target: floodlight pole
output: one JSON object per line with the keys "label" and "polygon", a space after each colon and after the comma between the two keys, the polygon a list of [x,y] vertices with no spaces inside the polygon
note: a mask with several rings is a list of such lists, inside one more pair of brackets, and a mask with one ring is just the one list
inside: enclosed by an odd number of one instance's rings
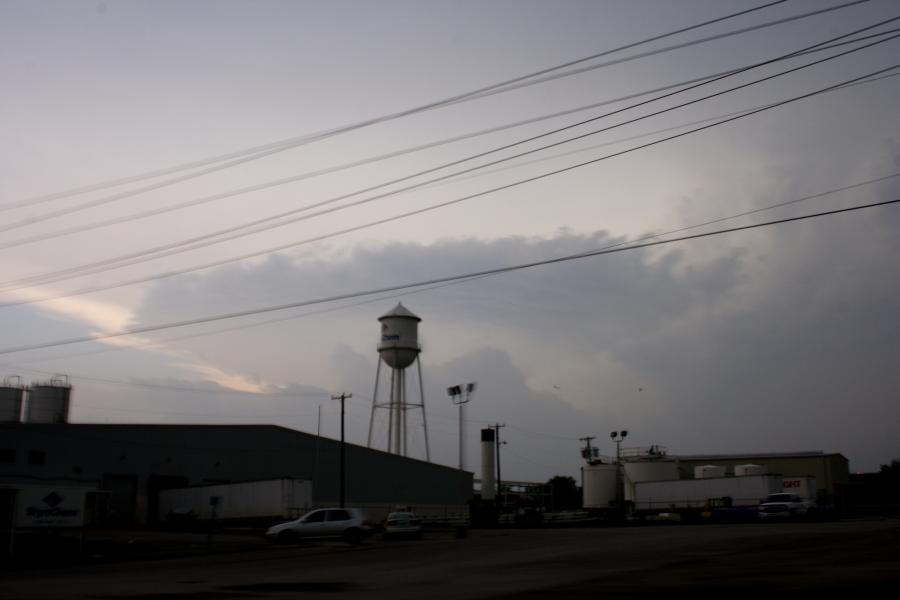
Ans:
{"label": "floodlight pole", "polygon": [[623,430],[621,431],[615,431],[611,432],[610,437],[616,444],[616,472],[617,476],[616,489],[617,510],[620,517],[624,514],[623,506],[624,502],[623,494],[624,480],[624,475],[622,471],[621,456],[621,443],[627,435],[629,431]]}
{"label": "floodlight pole", "polygon": [[465,434],[464,436],[465,410],[465,406],[471,399],[471,395],[474,391],[476,387],[476,383],[472,382],[465,385],[465,394],[463,397],[463,386],[452,386],[447,389],[448,396],[450,396],[453,403],[459,406],[459,469],[464,471],[465,465],[464,446]]}

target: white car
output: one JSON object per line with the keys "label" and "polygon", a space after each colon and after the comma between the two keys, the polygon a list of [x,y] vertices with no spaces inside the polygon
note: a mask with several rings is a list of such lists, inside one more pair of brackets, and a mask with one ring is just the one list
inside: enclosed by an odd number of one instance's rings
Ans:
{"label": "white car", "polygon": [[805,516],[808,512],[812,505],[811,501],[806,500],[795,494],[785,493],[770,494],[758,507],[758,516],[762,519],[776,519],[793,518]]}
{"label": "white car", "polygon": [[270,542],[289,543],[295,543],[303,539],[340,539],[348,543],[355,544],[360,543],[374,531],[363,510],[352,508],[328,508],[313,510],[297,520],[273,526],[266,531],[265,536]]}
{"label": "white car", "polygon": [[412,512],[394,512],[389,514],[384,524],[383,539],[387,539],[405,537],[416,539],[422,539],[424,534],[423,529],[423,520]]}

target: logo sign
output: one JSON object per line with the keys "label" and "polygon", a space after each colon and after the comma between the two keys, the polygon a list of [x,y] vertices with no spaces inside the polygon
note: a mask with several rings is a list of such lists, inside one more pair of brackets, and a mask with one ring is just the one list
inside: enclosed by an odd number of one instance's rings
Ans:
{"label": "logo sign", "polygon": [[784,479],[783,482],[783,489],[799,489],[802,485],[802,481],[798,479]]}
{"label": "logo sign", "polygon": [[43,486],[24,486],[19,489],[18,508],[16,525],[20,527],[79,527],[83,525],[86,493],[89,488],[62,486],[55,487]]}

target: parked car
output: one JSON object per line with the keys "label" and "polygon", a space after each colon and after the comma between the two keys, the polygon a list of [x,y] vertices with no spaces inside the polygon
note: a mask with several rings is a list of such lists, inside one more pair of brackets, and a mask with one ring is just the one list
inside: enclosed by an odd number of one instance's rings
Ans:
{"label": "parked car", "polygon": [[796,494],[786,493],[771,494],[758,506],[758,514],[759,518],[764,519],[792,518],[805,516],[812,506],[812,502],[803,498]]}
{"label": "parked car", "polygon": [[355,544],[360,543],[373,532],[373,527],[362,510],[354,508],[329,508],[314,510],[306,514],[299,519],[274,526],[267,530],[265,536],[270,542],[289,543],[295,543],[303,539],[340,539],[348,543]]}
{"label": "parked car", "polygon": [[405,537],[416,539],[422,539],[424,534],[423,527],[423,520],[412,512],[392,512],[388,516],[384,523],[384,528],[383,539],[388,539]]}

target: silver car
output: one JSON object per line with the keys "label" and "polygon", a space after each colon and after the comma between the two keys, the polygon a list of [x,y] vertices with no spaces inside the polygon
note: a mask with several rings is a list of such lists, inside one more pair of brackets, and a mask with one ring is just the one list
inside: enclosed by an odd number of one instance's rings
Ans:
{"label": "silver car", "polygon": [[327,508],[314,510],[296,520],[284,523],[271,527],[266,531],[265,536],[269,541],[283,543],[295,543],[303,539],[340,539],[348,543],[355,544],[360,543],[374,531],[363,510],[352,508]]}

